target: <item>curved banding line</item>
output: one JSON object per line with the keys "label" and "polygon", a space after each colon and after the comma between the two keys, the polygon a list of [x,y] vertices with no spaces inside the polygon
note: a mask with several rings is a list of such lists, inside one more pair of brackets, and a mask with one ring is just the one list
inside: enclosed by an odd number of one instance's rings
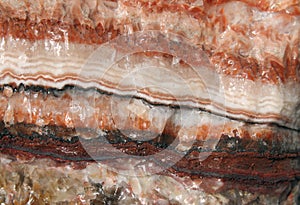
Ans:
{"label": "curved banding line", "polygon": [[[216,114],[256,123],[273,123],[299,130],[300,122],[299,117],[300,113],[296,110],[300,95],[299,87],[295,86],[293,82],[276,85],[272,85],[255,82],[245,79],[237,79],[215,73],[205,53],[199,48],[189,44],[189,41],[178,35],[169,33],[165,34],[158,31],[148,31],[146,32],[138,32],[128,36],[121,36],[101,46],[95,50],[95,46],[87,46],[70,44],[69,49],[70,56],[63,52],[58,55],[54,52],[48,53],[42,50],[43,46],[42,42],[35,43],[33,47],[26,47],[26,43],[13,40],[6,41],[7,47],[2,56],[1,78],[2,84],[26,84],[57,88],[62,88],[66,85],[75,85],[85,88],[93,87],[106,92],[124,96],[133,96],[144,99],[153,104],[177,105],[203,109]],[[185,91],[180,91],[181,95],[176,95],[176,100],[160,90],[153,92],[146,90],[137,91],[136,84],[131,88],[115,87],[123,76],[131,72],[132,68],[126,71],[124,67],[119,67],[117,63],[127,57],[134,56],[137,52],[154,51],[169,54],[186,62],[188,66],[176,68],[170,67],[166,64],[158,65],[152,62],[148,67],[161,66],[179,75],[184,79],[183,84],[189,87],[191,96],[185,96]],[[171,85],[165,85],[164,90],[175,90]],[[44,60],[38,64],[32,64],[33,59]],[[10,53],[11,60],[6,61],[6,53]],[[155,80],[156,87],[160,86],[162,82]],[[12,52],[16,46],[20,47],[19,51]],[[79,49],[83,51],[78,54],[74,53]],[[12,41],[12,48],[8,47]],[[38,52],[37,56],[32,54]],[[15,55],[15,59],[11,56]]]}
{"label": "curved banding line", "polygon": [[[76,88],[96,88],[104,99],[110,96],[103,93],[102,91],[116,97],[115,102],[119,105],[125,95],[126,100],[134,96],[134,101],[147,105],[152,110],[163,108],[182,112],[180,117],[187,116],[187,122],[178,121],[178,126],[186,128],[186,131],[198,126],[202,126],[204,117],[199,114],[204,110],[220,115],[256,123],[273,123],[300,130],[299,87],[296,83],[287,81],[297,79],[298,32],[296,31],[299,24],[298,7],[295,4],[294,10],[287,8],[294,5],[293,1],[273,7],[272,1],[253,5],[247,1],[229,2],[216,1],[216,6],[210,6],[215,2],[197,1],[191,3],[176,2],[175,9],[173,3],[164,3],[161,5],[155,1],[145,6],[143,2],[138,2],[138,10],[134,4],[130,9],[125,8],[132,3],[127,1],[109,2],[108,4],[113,4],[108,10],[103,5],[108,2],[99,1],[94,7],[92,1],[42,1],[13,3],[15,1],[1,3],[4,21],[1,34],[30,39],[30,41],[39,39],[51,39],[50,41],[40,41],[42,44],[45,42],[44,51],[40,54],[36,46],[21,50],[28,45],[26,40],[15,39],[25,45],[17,51],[18,46],[13,46],[10,52],[0,53],[0,60],[4,66],[0,66],[0,74],[3,67],[3,76],[0,77],[2,84],[9,84],[16,88],[16,84],[25,83],[26,89],[22,86],[14,93],[11,87],[4,86],[0,105],[8,104],[1,109],[6,110],[0,114],[6,124],[2,133],[7,134],[5,130],[9,125],[19,127],[18,120],[29,121],[43,129],[42,125],[49,123],[62,123],[64,129],[72,126],[69,114],[73,107],[63,106],[68,102],[68,89],[59,92],[58,96],[48,90],[44,91],[28,88],[27,85],[36,85],[47,88],[69,88],[65,85],[74,85],[77,86],[72,91],[76,92]],[[283,129],[294,134],[282,134],[277,126],[272,134],[263,129],[260,137],[259,132],[243,133],[235,123],[242,124],[250,129],[256,126],[269,127],[265,125],[255,125],[242,122],[233,122],[228,117],[221,121],[230,121],[230,133],[223,148],[228,149],[230,157],[224,153],[214,153],[212,159],[204,163],[193,163],[197,153],[205,154],[197,146],[193,152],[189,153],[191,158],[172,168],[183,179],[178,183],[166,183],[165,178],[159,178],[158,184],[165,183],[164,189],[148,180],[129,183],[131,190],[143,189],[143,191],[133,192],[134,197],[149,197],[149,200],[160,197],[144,194],[144,190],[149,190],[148,186],[159,192],[158,195],[170,195],[167,199],[177,199],[180,192],[180,201],[192,203],[190,200],[193,196],[200,197],[203,202],[203,196],[198,191],[188,195],[182,193],[186,190],[194,190],[198,188],[181,176],[201,176],[201,184],[212,187],[215,191],[220,188],[221,180],[231,179],[236,190],[240,189],[235,184],[238,181],[246,185],[248,181],[255,181],[253,187],[265,186],[269,182],[272,188],[267,191],[271,196],[273,193],[280,195],[279,203],[285,200],[287,193],[299,178],[299,132]],[[8,196],[13,200],[15,199],[15,191],[22,192],[22,187],[25,187],[27,192],[34,183],[34,187],[42,187],[33,182],[40,180],[42,185],[44,180],[49,175],[42,171],[43,177],[39,179],[37,174],[39,170],[50,170],[54,169],[47,163],[51,159],[62,161],[71,159],[71,163],[65,167],[64,177],[68,175],[68,180],[74,187],[80,188],[77,182],[95,178],[98,184],[101,178],[113,181],[117,188],[124,186],[124,176],[118,177],[102,174],[101,163],[93,169],[84,170],[83,176],[72,167],[78,160],[90,160],[84,157],[76,156],[72,150],[78,151],[75,143],[68,147],[60,144],[61,140],[47,136],[44,141],[35,129],[34,134],[27,138],[27,145],[24,139],[16,134],[14,127],[11,127],[13,136],[10,136],[8,141],[2,141],[1,152],[10,155],[9,160],[2,156],[1,165],[4,164],[5,168],[4,176],[12,176],[6,173],[15,172],[22,182],[16,189],[13,182],[11,190],[2,189],[4,193],[13,193]],[[153,46],[162,46],[157,52],[167,53],[186,62],[190,67],[186,69],[182,66],[182,81],[168,80],[170,76],[165,73],[162,77],[178,86],[163,85],[157,72],[150,73],[145,84],[155,84],[155,87],[144,88],[144,84],[138,83],[138,85],[119,82],[129,73],[118,67],[126,57],[139,56],[138,52],[157,51]],[[189,44],[187,40],[180,37],[178,39],[172,34],[159,33],[157,36],[151,36],[149,32],[138,37],[137,34],[122,36],[102,46],[107,49],[113,41],[115,44],[111,49],[118,53],[111,65],[104,64],[98,69],[99,64],[90,62],[90,68],[85,68],[84,62],[95,49],[93,46],[83,51],[80,48],[85,48],[81,45],[73,47],[71,42],[102,43],[124,33],[131,33],[136,30],[146,30],[159,28],[170,33],[174,31],[194,40],[194,44],[204,46],[208,53],[221,53],[221,59],[233,53],[234,61],[238,65],[227,68],[225,64],[223,73],[232,72],[229,76],[217,75],[213,69],[216,69],[218,72],[223,69],[218,63],[223,63],[211,57],[212,65],[202,50]],[[92,89],[82,90],[82,113],[86,114],[81,120],[85,127],[93,128],[93,120],[88,106],[85,107],[84,98],[95,90]],[[248,141],[250,137],[263,142],[255,146],[250,152],[240,153],[246,150],[238,150],[233,154],[235,140],[240,141],[239,133],[246,144],[251,146],[253,141]],[[15,155],[17,158],[26,156],[26,151],[31,159],[28,161],[44,166],[27,168],[27,161],[17,160],[12,167],[6,165]],[[85,33],[95,33],[94,27],[101,24],[107,33],[92,38],[92,40],[86,37],[91,35]],[[204,111],[206,117],[212,119],[209,125],[213,124],[220,129],[221,125],[216,122],[220,117]],[[73,188],[68,189],[51,184],[52,190],[62,190],[62,196],[68,197],[68,192],[74,192]],[[248,193],[233,193],[240,203]],[[261,153],[262,148],[275,146],[275,152]],[[206,183],[206,177],[221,177],[214,183]],[[262,85],[257,78],[259,75],[265,75],[267,81]],[[135,170],[135,164],[117,161],[120,166],[131,166]],[[28,186],[21,186],[29,181],[21,176],[26,175],[32,177]],[[273,64],[268,71],[260,62]],[[158,126],[160,123],[153,121],[153,117],[143,118]],[[243,60],[255,60],[244,68]],[[169,113],[156,117],[163,122]],[[140,48],[128,49],[128,38],[131,46],[139,45]],[[224,198],[215,192],[206,198],[217,197]],[[286,149],[295,145],[295,152],[290,153]],[[46,161],[35,161],[33,158],[51,158]],[[79,178],[72,181],[69,174],[71,172]],[[225,194],[224,200],[233,196],[231,192]],[[64,23],[76,30],[65,30]],[[288,189],[282,188],[282,181],[288,184]],[[38,22],[44,29],[40,32],[37,29]],[[251,65],[260,64],[257,72]],[[138,147],[138,144],[129,144],[133,150]],[[50,42],[55,50],[47,50]],[[81,193],[77,197],[88,202]],[[159,71],[165,68],[154,63]],[[173,106],[185,107],[185,109],[173,109]],[[235,79],[233,76],[241,75],[243,79]],[[132,28],[136,22],[142,27]],[[63,32],[63,36],[55,31],[55,28]],[[52,99],[53,103],[48,104],[46,98]],[[267,200],[261,195],[255,199]],[[177,74],[172,66],[166,67]],[[104,160],[111,160],[100,155],[99,158]],[[22,107],[23,115],[16,109]],[[242,15],[235,15],[237,8]],[[173,128],[174,136],[180,135]],[[269,81],[274,81],[276,85],[269,85]],[[31,198],[32,191],[30,191],[29,201],[36,198]],[[192,60],[203,60],[197,64]],[[203,137],[204,127],[199,136]],[[55,41],[65,41],[63,47],[61,43]],[[264,141],[265,138],[273,139],[271,141]],[[175,190],[176,185],[183,188]],[[74,53],[80,53],[78,59]],[[90,187],[86,181],[84,187]],[[42,116],[49,120],[44,122]],[[121,158],[128,155],[121,155],[117,157]],[[97,197],[102,190],[98,189]],[[159,134],[162,127],[157,128]],[[146,184],[146,188],[142,188],[142,184]],[[16,97],[21,103],[17,104]],[[100,108],[105,104],[99,103]],[[267,12],[260,12],[259,8]],[[155,37],[159,43],[155,44]],[[151,102],[151,106],[144,101]],[[76,25],[83,26],[77,29]],[[3,49],[1,41],[0,50]],[[252,8],[247,5],[257,6]],[[119,34],[118,29],[123,29]],[[211,66],[216,63],[216,68]],[[45,188],[49,183],[44,183]],[[136,10],[139,13],[129,11]],[[48,114],[54,114],[48,118]],[[187,135],[192,138],[193,134]],[[75,34],[78,33],[77,40]],[[50,195],[45,196],[50,199]]]}
{"label": "curved banding line", "polygon": [[[141,92],[137,92],[138,85],[134,85],[131,90],[127,89],[125,93],[122,86],[117,87],[113,92],[119,95],[128,95],[143,98],[152,103],[163,101],[163,104],[172,104],[177,103],[180,105],[196,107],[218,114],[226,115],[235,118],[235,115],[242,116],[242,119],[254,122],[259,122],[261,118],[270,119],[266,122],[278,121],[278,115],[268,111],[264,113],[245,115],[246,111],[237,111],[242,109],[234,109],[236,102],[231,107],[229,98],[233,96],[226,97],[226,88],[223,87],[226,82],[228,77],[221,76],[215,72],[205,52],[189,43],[189,39],[185,39],[181,36],[171,33],[164,34],[159,31],[146,31],[142,32],[136,32],[130,35],[124,36],[120,36],[109,42],[100,46],[89,58],[84,66],[80,75],[92,80],[96,76],[100,76],[101,84],[105,87],[110,87],[110,84],[118,83],[125,76],[118,73],[128,73],[122,69],[115,69],[112,66],[124,58],[135,53],[150,51],[165,53],[169,54],[177,58],[181,59],[191,67],[194,74],[192,79],[188,79],[183,83],[197,82],[197,87],[189,83],[188,87],[193,89],[189,99],[191,103],[188,102],[184,96],[177,95],[175,101],[158,98],[150,99],[156,94],[150,92],[146,94]],[[290,122],[288,117],[281,117],[281,121],[286,122],[281,124],[292,124],[295,122]],[[106,84],[105,83],[110,76],[115,76],[119,74],[120,78],[114,78]],[[158,92],[155,96],[164,96],[164,92]],[[271,96],[269,101],[269,105],[275,99]],[[266,107],[260,100],[259,102],[261,106]],[[292,125],[293,128],[299,125]],[[160,86],[158,81],[156,86]],[[170,91],[171,88],[165,89]],[[97,69],[93,66],[97,65]],[[258,117],[253,118],[253,115]]]}
{"label": "curved banding line", "polygon": [[[3,73],[0,77],[4,79],[7,78],[13,78],[18,79],[15,83],[22,84],[20,83],[35,85],[43,85],[46,87],[50,87],[58,85],[61,81],[62,85],[57,87],[60,89],[67,85],[74,85],[74,83],[79,81],[87,84],[91,82],[90,87],[96,87],[96,85],[101,83],[100,81],[96,81],[90,80],[80,79],[77,77],[69,75],[59,78],[55,78],[51,77],[46,74],[42,74],[35,76],[19,76],[12,73],[8,70]],[[246,115],[250,118],[256,118],[256,120],[262,119],[261,123],[267,122],[268,117],[270,120],[275,119],[279,121],[283,118],[285,122],[288,121],[288,118],[284,118],[282,116],[274,114],[264,115],[263,114],[259,115],[255,113],[250,113],[246,111],[242,110],[234,109],[231,108],[231,110],[227,109],[227,112],[237,116],[241,114],[241,116],[235,119],[239,119]],[[172,99],[167,97],[167,94],[164,98],[164,95],[160,93],[157,97],[159,96],[160,99],[164,99],[178,100],[184,102],[192,102],[196,104],[197,102],[195,99],[188,96],[181,98],[177,97]],[[210,105],[212,101],[209,100],[205,101],[197,101],[200,103],[206,105]],[[224,110],[223,106],[215,103],[214,106],[218,107],[220,110]],[[34,84],[38,80],[44,82],[46,81],[48,83]],[[148,92],[139,91],[141,95],[147,95]],[[153,100],[149,103],[156,104],[160,104],[162,102],[156,102]],[[114,87],[110,85],[107,85],[107,88],[113,90]],[[118,88],[122,91],[129,92],[124,88]],[[57,84],[53,85],[49,83],[54,81]],[[265,100],[267,105],[269,100]],[[186,105],[189,107],[194,107],[191,105]],[[103,79],[102,84],[104,80]],[[268,121],[271,122],[273,121]]]}

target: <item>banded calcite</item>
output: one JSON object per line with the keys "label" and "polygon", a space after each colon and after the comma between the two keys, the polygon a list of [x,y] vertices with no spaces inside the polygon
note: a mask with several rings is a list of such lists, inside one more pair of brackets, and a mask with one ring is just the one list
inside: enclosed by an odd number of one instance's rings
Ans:
{"label": "banded calcite", "polygon": [[177,1],[95,1],[91,0],[71,1],[42,1],[0,1],[0,76],[1,80],[0,99],[0,150],[1,154],[0,201],[6,204],[106,204],[111,203],[132,204],[299,204],[300,104],[299,65],[300,3],[292,0],[272,1]]}

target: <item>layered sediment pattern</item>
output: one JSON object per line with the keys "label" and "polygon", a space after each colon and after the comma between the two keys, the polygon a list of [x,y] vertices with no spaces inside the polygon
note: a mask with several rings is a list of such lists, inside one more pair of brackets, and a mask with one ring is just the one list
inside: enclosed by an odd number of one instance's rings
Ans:
{"label": "layered sediment pattern", "polygon": [[89,1],[47,1],[32,1],[0,1],[0,72],[0,202],[7,204],[105,204],[109,203],[152,204],[299,204],[300,150],[300,107],[299,62],[300,10],[298,1],[293,0],[271,1],[177,1]]}
{"label": "layered sediment pattern", "polygon": [[[92,196],[78,189],[74,192],[69,193],[78,204],[81,199],[74,199],[82,194],[91,201],[100,200],[104,203],[111,200],[127,202],[132,200],[140,203],[153,202],[158,199],[166,202],[183,203],[169,197],[153,194],[151,188],[143,187],[143,180],[149,180],[153,182],[153,186],[158,190],[164,189],[161,180],[176,184],[174,195],[180,190],[196,186],[198,197],[190,198],[191,202],[199,202],[200,198],[208,203],[229,203],[237,198],[242,201],[258,200],[262,204],[264,200],[280,203],[288,199],[291,203],[297,200],[297,183],[300,174],[299,159],[300,152],[299,131],[279,127],[275,125],[255,124],[234,120],[196,109],[184,107],[171,107],[164,105],[150,104],[142,99],[118,96],[100,92],[93,89],[85,89],[73,87],[66,87],[62,90],[28,86],[22,86],[15,88],[4,86],[2,90],[2,99],[13,99],[14,95],[20,97],[10,101],[1,112],[3,122],[0,127],[1,132],[0,143],[0,152],[8,157],[10,164],[3,167],[19,163],[31,169],[41,162],[45,166],[56,167],[51,174],[58,174],[67,167],[74,171],[68,173],[68,177],[77,177],[78,172],[85,177],[81,180],[76,179],[76,183],[82,183],[94,190]],[[106,191],[97,192],[95,186],[104,189],[114,189],[126,194],[125,198],[112,194],[111,198],[106,196]],[[104,184],[103,173],[109,172],[123,182]],[[26,200],[33,200],[38,201],[43,195],[35,190],[34,194],[24,196]],[[90,168],[99,165],[101,171],[95,172],[96,176],[90,172]],[[60,193],[49,191],[52,198],[56,200]],[[72,95],[76,97],[77,102],[86,102],[81,105],[74,104]],[[236,190],[237,196],[227,196],[232,190]],[[100,185],[95,185],[93,180],[101,181]],[[190,191],[186,190],[184,194],[190,195]],[[290,197],[291,190],[296,193]],[[64,183],[60,186],[70,186]],[[121,186],[120,190],[114,186]],[[134,177],[135,182],[130,181]]]}

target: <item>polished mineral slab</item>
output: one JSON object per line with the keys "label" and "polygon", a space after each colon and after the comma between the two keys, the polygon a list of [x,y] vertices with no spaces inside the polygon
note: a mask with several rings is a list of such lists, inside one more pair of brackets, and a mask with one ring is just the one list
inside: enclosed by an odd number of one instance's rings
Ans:
{"label": "polished mineral slab", "polygon": [[185,1],[104,0],[56,1],[40,0],[36,1],[0,1],[0,10],[0,203],[8,204],[299,204],[300,107],[299,64],[300,8],[297,0]]}

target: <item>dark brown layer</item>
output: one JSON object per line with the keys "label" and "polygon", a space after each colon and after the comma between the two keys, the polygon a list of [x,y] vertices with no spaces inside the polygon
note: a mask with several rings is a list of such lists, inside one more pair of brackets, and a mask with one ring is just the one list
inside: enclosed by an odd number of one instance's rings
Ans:
{"label": "dark brown layer", "polygon": [[[222,136],[216,147],[207,148],[203,146],[204,142],[197,141],[186,155],[174,150],[175,145],[169,146],[171,142],[167,142],[168,136],[160,136],[154,140],[150,141],[134,141],[124,136],[118,131],[105,132],[107,133],[97,139],[89,140],[80,139],[80,137],[74,136],[72,130],[63,130],[62,128],[50,127],[46,127],[39,129],[36,126],[19,124],[8,128],[1,123],[0,152],[16,157],[26,159],[35,158],[51,158],[60,165],[64,165],[72,162],[74,168],[84,168],[86,163],[95,161],[112,164],[117,160],[125,157],[134,159],[137,156],[153,156],[151,160],[158,168],[163,169],[167,168],[164,174],[175,173],[180,176],[190,176],[195,179],[206,177],[220,178],[225,181],[234,182],[244,185],[247,189],[253,185],[257,185],[256,189],[260,189],[260,185],[264,187],[269,187],[279,184],[285,184],[300,179],[300,166],[299,162],[300,150],[295,150],[294,146],[283,145],[275,139],[269,139],[265,141],[234,138],[230,138],[227,136]],[[164,150],[168,155],[170,160],[162,161],[154,155]],[[182,159],[178,161],[175,165],[169,166],[173,159],[182,155]],[[59,135],[64,133],[68,138],[64,139],[56,136],[56,132]],[[33,130],[44,130],[46,132],[38,133]],[[232,144],[233,142],[237,145],[228,147],[228,144]],[[119,150],[123,153],[121,157]]]}

